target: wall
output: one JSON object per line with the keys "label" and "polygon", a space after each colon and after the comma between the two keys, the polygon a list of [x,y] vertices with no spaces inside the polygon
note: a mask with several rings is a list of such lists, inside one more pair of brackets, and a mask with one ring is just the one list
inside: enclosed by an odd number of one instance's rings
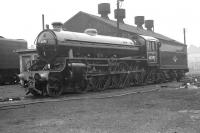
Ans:
{"label": "wall", "polygon": [[30,53],[20,53],[19,57],[20,63],[20,73],[26,71],[27,71],[31,64],[30,65],[30,61],[37,59],[38,56],[36,52],[32,52]]}

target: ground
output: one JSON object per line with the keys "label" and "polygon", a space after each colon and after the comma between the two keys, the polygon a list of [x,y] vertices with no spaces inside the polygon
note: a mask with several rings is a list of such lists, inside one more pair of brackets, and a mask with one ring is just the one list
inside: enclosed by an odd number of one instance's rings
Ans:
{"label": "ground", "polygon": [[0,86],[0,102],[2,98],[3,99],[11,97],[21,97],[25,96],[25,89],[19,85],[3,85],[5,86]]}
{"label": "ground", "polygon": [[[194,89],[190,88],[179,88],[180,83],[170,83],[163,85],[154,85],[142,87],[138,87],[137,89],[141,89],[145,90],[157,88],[160,90],[143,93],[135,93],[113,97],[95,99],[95,98],[90,99],[86,98],[81,100],[71,100],[59,102],[53,102],[33,104],[23,106],[15,108],[11,108],[5,109],[0,103],[0,132],[5,133],[81,133],[151,133],[200,133],[200,90],[197,88]],[[130,88],[125,91],[128,92],[134,90],[135,88]],[[82,94],[82,96],[87,95],[97,95],[95,94]],[[113,90],[113,92],[117,92],[119,90]],[[119,94],[124,91],[120,90]],[[21,90],[23,88],[17,87]]]}

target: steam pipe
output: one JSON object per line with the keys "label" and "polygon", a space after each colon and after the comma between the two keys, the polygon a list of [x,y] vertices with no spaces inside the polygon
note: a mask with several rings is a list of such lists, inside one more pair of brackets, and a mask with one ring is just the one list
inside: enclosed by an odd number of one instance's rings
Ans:
{"label": "steam pipe", "polygon": [[117,36],[119,37],[120,36],[119,29],[119,0],[117,0]]}
{"label": "steam pipe", "polygon": [[184,44],[186,44],[186,32],[185,28],[183,28],[184,40]]}
{"label": "steam pipe", "polygon": [[44,20],[44,14],[42,14],[42,29],[44,30],[45,29]]}

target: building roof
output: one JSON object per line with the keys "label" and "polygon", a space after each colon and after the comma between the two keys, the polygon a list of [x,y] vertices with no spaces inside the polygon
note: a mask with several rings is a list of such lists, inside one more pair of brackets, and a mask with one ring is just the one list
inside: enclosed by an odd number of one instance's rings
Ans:
{"label": "building roof", "polygon": [[[150,31],[136,27],[136,26],[129,25],[124,23],[120,23],[119,26],[120,29],[125,31],[135,33],[141,35],[150,36],[155,37],[155,38],[164,40],[168,41],[172,41],[174,42],[184,44],[173,39],[158,33],[151,31]],[[107,19],[97,16],[90,14],[80,11],[81,12],[78,12],[75,16],[80,14],[85,15],[92,18],[102,22],[116,28],[117,26],[117,22],[113,20]]]}
{"label": "building roof", "polygon": [[36,53],[36,49],[17,49],[15,52],[19,54],[30,53]]}

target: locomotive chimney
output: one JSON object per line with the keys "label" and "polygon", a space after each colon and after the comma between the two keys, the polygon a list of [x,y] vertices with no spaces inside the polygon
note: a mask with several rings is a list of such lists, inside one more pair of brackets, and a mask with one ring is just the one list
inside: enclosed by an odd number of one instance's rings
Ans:
{"label": "locomotive chimney", "polygon": [[116,9],[114,10],[115,18],[116,19],[120,20],[119,21],[119,23],[124,23],[123,19],[125,18],[125,9],[119,8],[121,9]]}
{"label": "locomotive chimney", "polygon": [[62,29],[63,23],[59,22],[53,22],[52,24],[54,32],[55,31],[61,31]]}
{"label": "locomotive chimney", "polygon": [[98,5],[98,14],[100,14],[102,18],[107,19],[109,19],[108,14],[110,14],[110,4],[108,3],[101,3],[99,4]]}
{"label": "locomotive chimney", "polygon": [[143,29],[143,26],[142,26],[144,23],[144,16],[136,16],[135,19],[135,23],[139,29],[140,28]]}
{"label": "locomotive chimney", "polygon": [[154,30],[154,21],[152,20],[145,20],[145,28],[146,26],[147,30],[152,31]]}

